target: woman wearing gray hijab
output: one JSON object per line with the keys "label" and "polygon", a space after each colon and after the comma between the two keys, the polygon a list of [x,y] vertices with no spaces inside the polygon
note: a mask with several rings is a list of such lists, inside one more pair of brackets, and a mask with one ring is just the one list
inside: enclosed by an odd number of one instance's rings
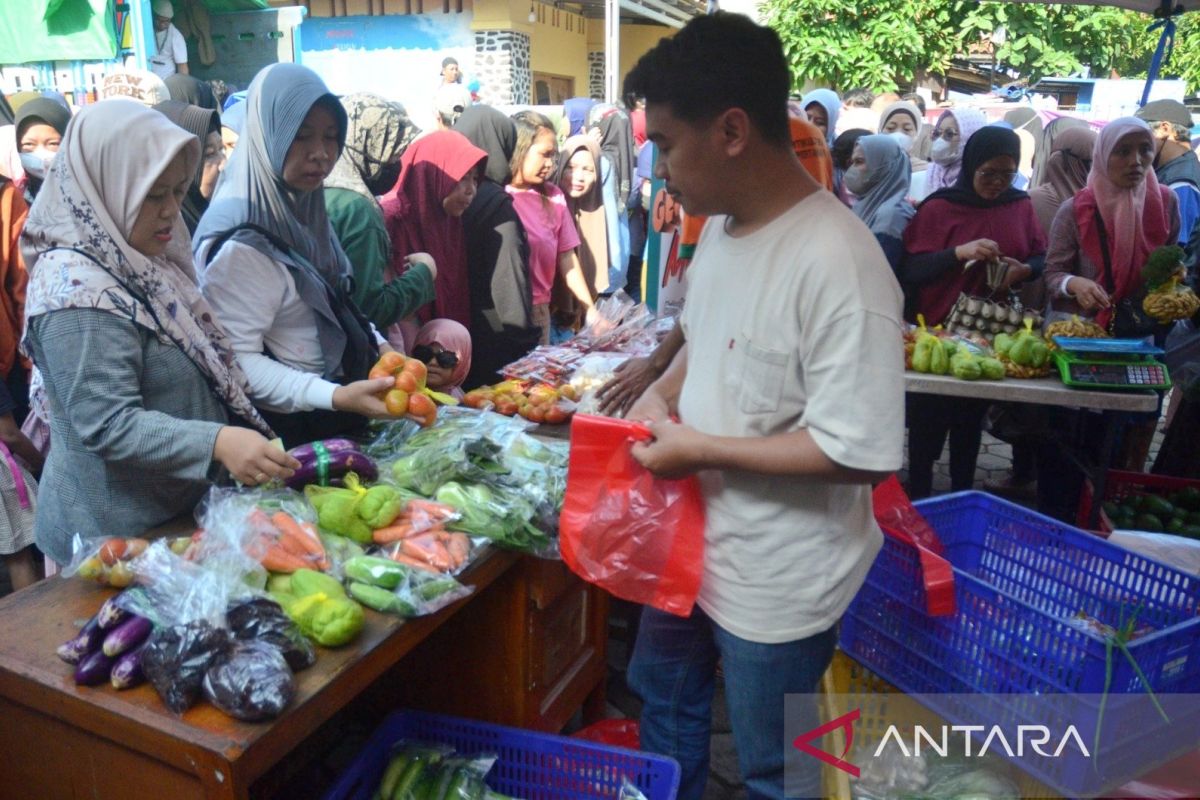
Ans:
{"label": "woman wearing gray hijab", "polygon": [[377,358],[380,339],[350,298],[352,268],[335,236],[327,216],[323,185],[343,150],[347,125],[345,110],[315,73],[301,65],[282,63],[262,69],[250,86],[243,134],[195,235],[194,249],[203,292],[227,330],[248,377],[251,398],[288,446],[357,430],[371,417],[387,417],[381,396],[392,384],[392,378],[364,380]]}
{"label": "woman wearing gray hijab", "polygon": [[859,198],[852,211],[871,229],[895,272],[898,268],[904,253],[903,238],[904,231],[916,210],[908,199],[911,173],[909,157],[895,137],[889,134],[863,136],[856,142],[849,167],[842,177],[846,187]]}

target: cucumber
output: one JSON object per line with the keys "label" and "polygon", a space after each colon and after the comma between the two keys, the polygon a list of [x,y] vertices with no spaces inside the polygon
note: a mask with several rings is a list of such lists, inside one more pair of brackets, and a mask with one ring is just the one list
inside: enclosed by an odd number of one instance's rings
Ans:
{"label": "cucumber", "polygon": [[379,793],[384,800],[388,800],[394,792],[395,786],[408,765],[409,760],[406,754],[402,752],[392,757],[385,770],[379,788]]}

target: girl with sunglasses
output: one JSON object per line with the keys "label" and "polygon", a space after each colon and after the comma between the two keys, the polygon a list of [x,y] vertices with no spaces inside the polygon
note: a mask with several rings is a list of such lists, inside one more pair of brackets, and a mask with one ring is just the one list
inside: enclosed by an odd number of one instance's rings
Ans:
{"label": "girl with sunglasses", "polygon": [[446,319],[435,319],[425,324],[418,332],[411,355],[427,364],[427,387],[461,399],[464,395],[462,387],[470,370],[472,347],[469,331],[457,321]]}

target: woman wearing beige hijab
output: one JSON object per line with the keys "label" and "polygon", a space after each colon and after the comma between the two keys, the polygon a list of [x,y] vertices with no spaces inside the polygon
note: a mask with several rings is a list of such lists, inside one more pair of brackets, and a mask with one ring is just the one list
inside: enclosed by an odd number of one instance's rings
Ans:
{"label": "woman wearing beige hijab", "polygon": [[187,231],[179,210],[200,158],[200,141],[159,113],[131,100],[115,99],[87,106],[72,121],[22,234],[22,250],[31,275],[26,304],[26,347],[42,375],[54,444],[46,462],[35,520],[36,543],[52,560],[65,564],[71,557],[71,535],[82,530],[91,536],[135,536],[192,509],[223,469],[246,485],[290,476],[299,463],[267,441],[273,434],[246,397],[246,380],[228,338],[197,287]]}

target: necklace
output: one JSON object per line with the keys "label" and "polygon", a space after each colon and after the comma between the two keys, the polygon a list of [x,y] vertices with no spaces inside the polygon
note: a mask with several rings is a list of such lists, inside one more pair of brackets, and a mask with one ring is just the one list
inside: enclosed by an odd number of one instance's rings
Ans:
{"label": "necklace", "polygon": [[157,49],[160,54],[167,43],[167,38],[169,33],[169,29],[161,32],[155,31],[155,37]]}

